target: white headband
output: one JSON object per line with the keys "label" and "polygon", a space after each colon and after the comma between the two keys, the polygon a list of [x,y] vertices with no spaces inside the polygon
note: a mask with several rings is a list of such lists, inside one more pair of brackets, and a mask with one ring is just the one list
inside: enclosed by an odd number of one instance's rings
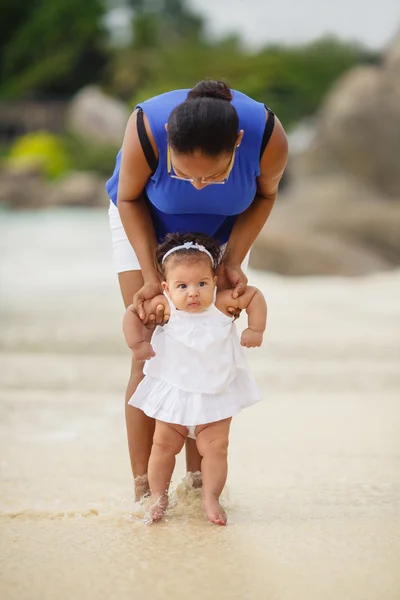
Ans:
{"label": "white headband", "polygon": [[171,249],[166,252],[162,259],[162,264],[165,262],[166,258],[176,251],[192,249],[197,250],[204,253],[209,256],[212,263],[213,269],[215,266],[214,260],[211,253],[202,245],[190,241],[175,247]]}

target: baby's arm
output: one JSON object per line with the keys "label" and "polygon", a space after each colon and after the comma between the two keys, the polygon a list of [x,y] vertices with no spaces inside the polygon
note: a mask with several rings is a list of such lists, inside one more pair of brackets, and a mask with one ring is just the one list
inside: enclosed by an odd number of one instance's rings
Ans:
{"label": "baby's arm", "polygon": [[[141,320],[133,310],[133,306],[131,304],[126,310],[123,321],[123,330],[126,342],[128,346],[132,350],[133,358],[137,361],[141,361],[148,360],[156,355],[150,343],[151,335],[149,328],[145,326]],[[158,306],[163,305],[165,313],[169,312],[169,307],[168,302],[165,297],[160,295],[150,300],[144,302],[144,309],[147,314],[156,312]]]}
{"label": "baby's arm", "polygon": [[123,321],[123,330],[126,342],[128,346],[132,351],[133,358],[137,361],[143,361],[151,358],[156,355],[149,341],[145,339],[147,333],[148,336],[148,331],[139,317],[133,310],[133,305],[130,305],[126,310]]}
{"label": "baby's arm", "polygon": [[248,317],[248,328],[243,331],[241,338],[241,345],[249,348],[261,346],[263,339],[263,333],[266,329],[267,313],[267,305],[264,297],[260,290],[251,286],[247,286],[245,293],[237,299],[238,303],[238,308],[246,310]]}
{"label": "baby's arm", "polygon": [[257,347],[261,346],[263,338],[263,333],[266,327],[267,311],[267,307],[265,299],[261,291],[256,288],[251,286],[247,286],[245,293],[237,299],[233,299],[231,290],[225,290],[217,294],[216,306],[227,315],[231,314],[228,309],[237,308],[241,310],[245,309],[248,316],[248,328],[243,331],[241,338],[241,345],[248,347]]}

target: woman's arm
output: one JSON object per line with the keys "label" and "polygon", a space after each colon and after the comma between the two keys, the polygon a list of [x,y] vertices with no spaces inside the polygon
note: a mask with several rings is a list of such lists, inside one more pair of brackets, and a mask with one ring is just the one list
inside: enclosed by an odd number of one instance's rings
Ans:
{"label": "woman's arm", "polygon": [[[134,295],[133,306],[142,321],[147,322],[146,312],[144,308],[144,302],[162,293],[159,274],[156,266],[155,257],[157,241],[153,225],[145,197],[144,190],[151,173],[147,160],[142,149],[137,130],[137,111],[135,111],[130,118],[127,125],[123,142],[117,202],[122,223],[129,241],[134,249],[140,265],[144,281],[143,287]],[[145,129],[156,157],[158,158],[158,151],[147,117],[143,113]],[[152,316],[157,324],[162,324],[164,320],[164,315],[161,309]]]}
{"label": "woman's arm", "polygon": [[[279,183],[287,164],[288,146],[286,135],[280,122],[275,116],[275,126],[269,142],[260,161],[260,175],[257,181],[257,193],[250,207],[237,218],[230,236],[222,261],[226,277],[234,288],[233,297],[240,295],[244,292],[246,285],[246,279],[241,271],[240,266],[255,240],[259,234],[268,218],[276,199]],[[241,272],[243,278],[239,277]]]}
{"label": "woman's arm", "polygon": [[[127,125],[123,142],[118,191],[117,203],[122,223],[128,238],[137,256],[142,272],[145,283],[159,283],[159,278],[155,262],[155,253],[157,242],[153,225],[144,195],[144,190],[151,173],[150,169],[142,149],[137,132],[137,110],[131,116]],[[147,118],[143,115],[147,134],[157,158],[158,152]]]}

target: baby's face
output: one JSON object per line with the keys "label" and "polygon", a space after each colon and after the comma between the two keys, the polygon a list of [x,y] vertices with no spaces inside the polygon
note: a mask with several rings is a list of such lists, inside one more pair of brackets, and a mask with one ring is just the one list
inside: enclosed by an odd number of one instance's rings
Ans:
{"label": "baby's face", "polygon": [[207,260],[200,259],[188,262],[176,260],[167,265],[166,274],[166,280],[163,284],[164,289],[168,294],[174,305],[179,310],[197,313],[206,309],[212,304],[216,280],[212,270],[210,261],[207,256]]}

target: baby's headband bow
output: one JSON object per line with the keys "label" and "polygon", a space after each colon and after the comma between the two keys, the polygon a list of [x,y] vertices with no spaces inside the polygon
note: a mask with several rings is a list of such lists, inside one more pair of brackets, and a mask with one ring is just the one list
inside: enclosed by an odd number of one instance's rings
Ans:
{"label": "baby's headband bow", "polygon": [[175,247],[171,249],[166,252],[162,259],[162,264],[165,262],[166,258],[176,251],[192,249],[197,250],[204,253],[208,255],[212,263],[212,266],[215,267],[214,260],[212,254],[202,245],[189,241],[181,245]]}

